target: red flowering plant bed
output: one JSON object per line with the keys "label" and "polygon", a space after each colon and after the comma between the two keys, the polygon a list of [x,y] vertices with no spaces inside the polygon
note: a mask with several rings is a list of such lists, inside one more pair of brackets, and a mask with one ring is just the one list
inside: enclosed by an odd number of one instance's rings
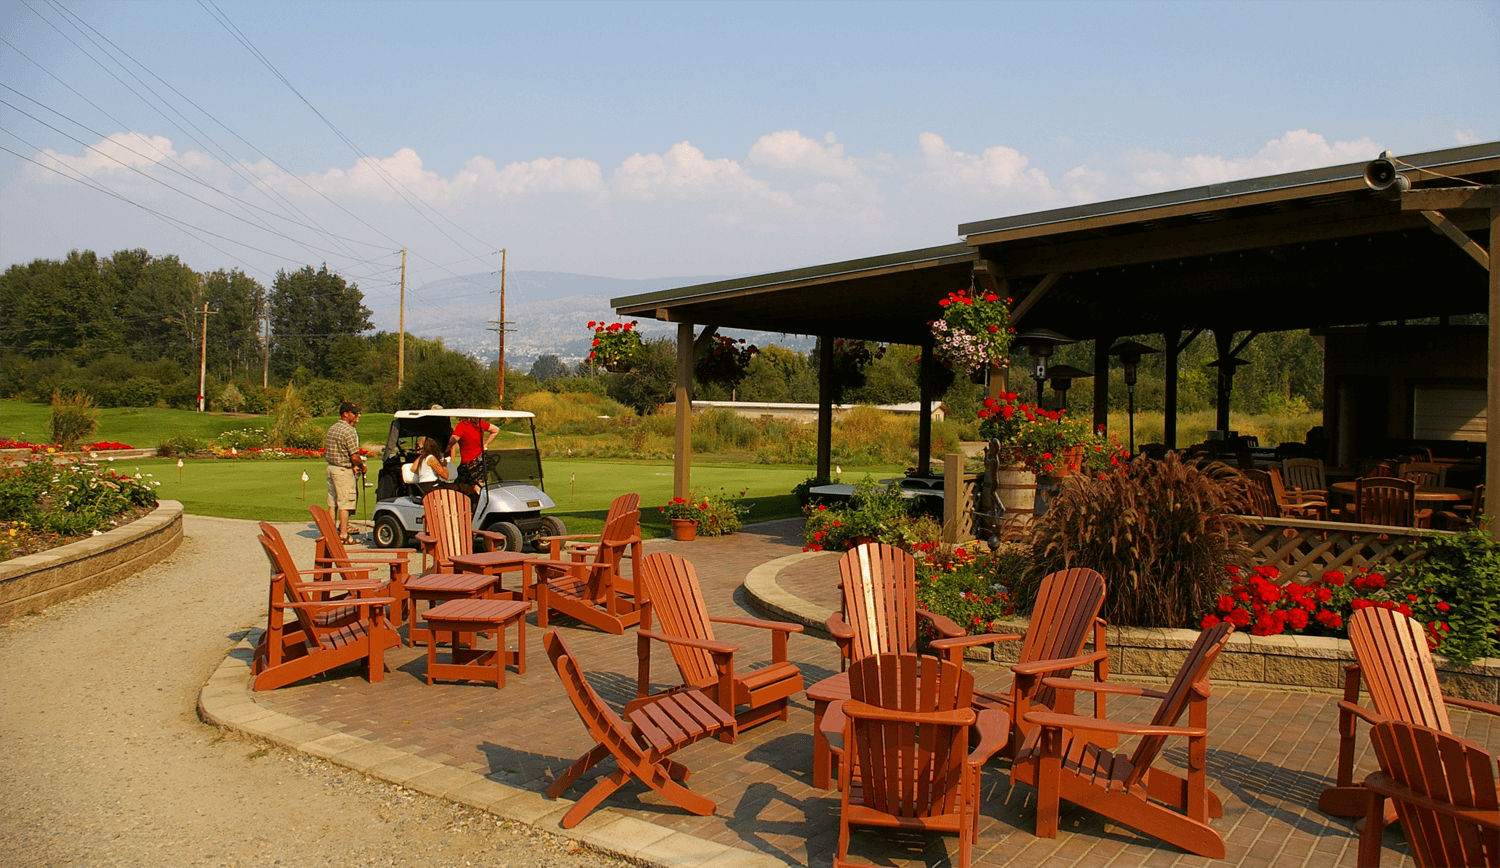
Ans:
{"label": "red flowering plant bed", "polygon": [[635,354],[642,347],[642,339],[636,328],[638,321],[605,323],[601,321],[589,321],[587,325],[594,333],[590,353],[586,360],[591,364],[601,366],[610,371],[617,372],[628,370]]}
{"label": "red flowering plant bed", "polygon": [[[50,452],[59,452],[64,450],[59,446],[21,441],[6,437],[0,436],[0,449],[26,449],[33,453]],[[129,450],[135,448],[127,444],[109,441],[100,441],[95,443],[79,446],[78,450],[86,452]]]}
{"label": "red flowering plant bed", "polygon": [[996,398],[986,398],[978,412],[981,436],[998,441],[1009,451],[1008,459],[1039,475],[1063,475],[1085,469],[1094,473],[1116,470],[1129,460],[1128,452],[1121,444],[1106,435],[1092,431],[1089,421],[1069,416],[1066,409],[1053,411],[1020,401],[1017,393],[1007,392]]}
{"label": "red flowering plant bed", "polygon": [[[998,631],[1000,622],[1013,616],[1018,608],[1012,592],[1026,566],[1028,555],[1027,547],[1013,543],[1003,544],[993,552],[981,543],[952,549],[931,543],[917,546],[917,600],[921,607],[950,619],[973,635]],[[920,622],[926,640],[937,638],[926,620]]]}
{"label": "red flowering plant bed", "polygon": [[928,323],[935,338],[934,354],[951,370],[968,374],[1002,364],[1006,361],[1014,330],[1009,325],[1008,300],[993,293],[982,293],[959,289],[938,302],[943,311],[941,317]]}

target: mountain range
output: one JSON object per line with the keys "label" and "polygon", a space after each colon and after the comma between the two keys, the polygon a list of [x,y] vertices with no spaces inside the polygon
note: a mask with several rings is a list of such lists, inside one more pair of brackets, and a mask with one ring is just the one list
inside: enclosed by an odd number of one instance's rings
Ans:
{"label": "mountain range", "polygon": [[[543,271],[511,271],[506,276],[506,318],[510,324],[506,342],[507,368],[526,370],[540,355],[554,354],[571,365],[587,356],[592,338],[587,322],[616,320],[608,301],[613,298],[727,279],[722,276],[696,276],[644,279],[626,279]],[[408,290],[405,318],[406,333],[429,339],[441,338],[446,346],[490,364],[498,353],[498,335],[492,330],[499,315],[500,274],[481,273],[450,277]],[[773,343],[806,352],[814,345],[811,337],[725,329],[724,333],[756,344]],[[399,301],[366,297],[376,329],[396,332],[399,320]],[[645,337],[674,337],[677,329],[674,324],[642,319],[638,327]]]}

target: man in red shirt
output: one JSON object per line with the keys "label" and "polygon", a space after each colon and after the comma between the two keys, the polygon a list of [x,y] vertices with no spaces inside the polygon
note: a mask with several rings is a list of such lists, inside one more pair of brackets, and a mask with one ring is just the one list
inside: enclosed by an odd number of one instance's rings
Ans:
{"label": "man in red shirt", "polygon": [[460,420],[453,430],[449,443],[449,451],[457,443],[460,453],[460,465],[457,479],[459,486],[467,488],[471,496],[477,497],[478,490],[485,484],[483,453],[500,431],[498,426],[474,417],[467,417]]}

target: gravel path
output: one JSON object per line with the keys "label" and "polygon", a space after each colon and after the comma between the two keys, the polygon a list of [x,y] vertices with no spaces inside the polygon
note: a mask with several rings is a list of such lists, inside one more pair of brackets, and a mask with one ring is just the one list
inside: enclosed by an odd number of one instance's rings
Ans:
{"label": "gravel path", "polygon": [[[0,866],[327,866],[618,866],[625,863],[584,851],[567,840],[202,724],[194,713],[198,690],[250,625],[263,624],[268,571],[251,522],[187,516],[183,544],[172,557],[110,588],[0,627]],[[305,525],[280,525],[301,563],[312,558]]]}

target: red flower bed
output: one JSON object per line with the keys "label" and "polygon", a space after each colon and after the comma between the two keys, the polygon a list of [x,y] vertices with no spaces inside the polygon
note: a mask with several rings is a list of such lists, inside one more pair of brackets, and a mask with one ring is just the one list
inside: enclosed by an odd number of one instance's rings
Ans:
{"label": "red flower bed", "polygon": [[[0,436],[0,449],[27,449],[34,453],[44,452],[50,449],[54,451],[63,451],[60,446],[27,442]],[[99,442],[78,447],[80,451],[108,451],[127,450],[135,448],[127,444],[108,441],[99,441]]]}
{"label": "red flower bed", "polygon": [[85,451],[111,451],[128,450],[136,448],[124,443],[109,441],[101,441],[81,447]]}

